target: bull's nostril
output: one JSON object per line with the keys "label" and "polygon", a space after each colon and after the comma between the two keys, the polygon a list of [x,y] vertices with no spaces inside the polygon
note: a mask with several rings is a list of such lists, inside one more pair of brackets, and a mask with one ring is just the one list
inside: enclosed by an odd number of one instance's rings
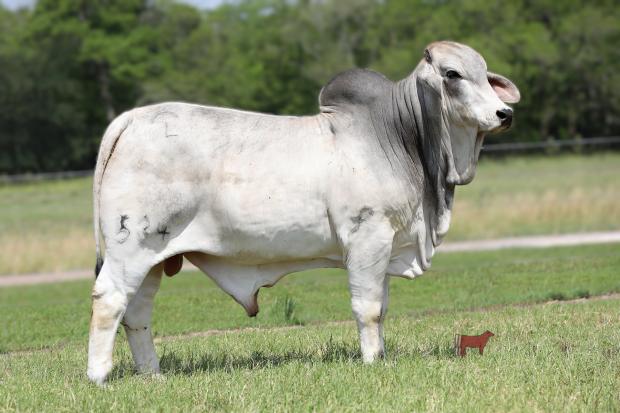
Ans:
{"label": "bull's nostril", "polygon": [[510,108],[507,108],[496,111],[496,115],[497,115],[501,122],[501,125],[505,127],[510,127],[510,126],[512,122],[512,117],[513,113],[511,109]]}
{"label": "bull's nostril", "polygon": [[497,111],[496,114],[501,121],[502,126],[503,125],[510,125],[512,120],[512,116],[513,112],[510,108],[506,108]]}
{"label": "bull's nostril", "polygon": [[501,120],[503,120],[512,116],[512,111],[509,109],[503,109],[497,111],[496,114]]}

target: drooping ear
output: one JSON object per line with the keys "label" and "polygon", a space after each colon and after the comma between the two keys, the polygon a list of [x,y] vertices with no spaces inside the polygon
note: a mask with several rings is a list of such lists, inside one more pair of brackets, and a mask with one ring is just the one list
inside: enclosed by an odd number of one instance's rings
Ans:
{"label": "drooping ear", "polygon": [[491,72],[487,72],[488,81],[491,85],[493,89],[501,100],[506,103],[518,103],[520,100],[520,93],[517,87],[508,79],[500,75]]}
{"label": "drooping ear", "polygon": [[422,117],[423,151],[428,170],[431,175],[438,173],[441,166],[441,143],[447,133],[442,114],[442,78],[436,73],[431,64],[431,58],[428,49],[425,53],[426,64],[416,73],[416,87],[418,100]]}
{"label": "drooping ear", "polygon": [[431,235],[433,244],[437,246],[441,241],[441,237],[447,231],[450,221],[450,212],[453,190],[445,188],[445,177],[454,169],[450,164],[452,158],[449,132],[443,116],[443,109],[442,78],[434,69],[431,64],[432,58],[429,53],[425,52],[425,62],[416,73],[416,87],[422,122],[422,148],[424,161],[431,185],[432,195],[435,199],[434,228]]}

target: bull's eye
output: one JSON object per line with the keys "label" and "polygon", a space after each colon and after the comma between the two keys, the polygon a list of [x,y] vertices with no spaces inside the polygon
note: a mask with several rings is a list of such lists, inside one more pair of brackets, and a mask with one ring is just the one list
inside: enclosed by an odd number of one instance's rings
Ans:
{"label": "bull's eye", "polygon": [[457,71],[453,70],[448,70],[446,73],[446,77],[449,79],[461,79],[462,77]]}

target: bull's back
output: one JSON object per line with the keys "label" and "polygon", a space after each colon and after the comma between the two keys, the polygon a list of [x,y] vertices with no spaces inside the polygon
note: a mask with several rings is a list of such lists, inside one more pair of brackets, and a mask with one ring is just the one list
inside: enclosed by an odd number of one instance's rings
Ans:
{"label": "bull's back", "polygon": [[335,245],[327,216],[324,194],[328,176],[327,165],[331,156],[329,137],[322,130],[318,119],[310,117],[283,117],[178,103],[170,103],[132,110],[132,122],[118,141],[105,172],[102,188],[102,217],[104,232],[112,235],[118,230],[121,217],[126,217],[124,225],[138,225],[137,231],[142,231],[142,243],[170,243],[181,250],[191,244],[197,250],[223,256],[238,256],[251,261],[267,261],[327,254]]}

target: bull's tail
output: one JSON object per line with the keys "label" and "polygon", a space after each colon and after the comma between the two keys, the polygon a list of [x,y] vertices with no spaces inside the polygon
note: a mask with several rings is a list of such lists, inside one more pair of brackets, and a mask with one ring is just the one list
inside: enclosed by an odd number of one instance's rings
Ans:
{"label": "bull's tail", "polygon": [[101,253],[100,238],[100,195],[102,179],[108,162],[114,150],[119,138],[131,123],[132,118],[129,112],[125,112],[112,121],[106,130],[102,139],[100,146],[93,179],[93,193],[94,231],[96,250],[96,258],[95,275],[98,276],[103,264],[103,258]]}

